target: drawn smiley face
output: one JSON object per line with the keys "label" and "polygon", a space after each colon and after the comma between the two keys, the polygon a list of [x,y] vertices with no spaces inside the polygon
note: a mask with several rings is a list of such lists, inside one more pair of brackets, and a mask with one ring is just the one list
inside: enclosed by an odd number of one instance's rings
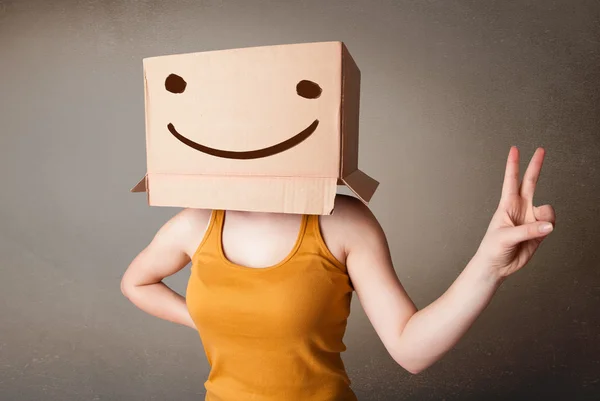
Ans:
{"label": "drawn smiley face", "polygon": [[[286,140],[265,148],[246,151],[234,151],[218,149],[206,146],[191,140],[178,132],[173,123],[169,123],[167,127],[170,133],[177,139],[186,145],[201,152],[217,157],[232,159],[256,159],[271,156],[285,151],[301,143],[313,134],[319,124],[319,120],[315,119],[308,127]],[[321,96],[322,90],[318,84],[312,81],[306,80],[302,80],[296,84],[296,91],[299,96],[308,99],[315,99]],[[165,80],[165,89],[174,94],[183,94],[187,86],[186,82],[181,76],[174,74],[170,74]]]}

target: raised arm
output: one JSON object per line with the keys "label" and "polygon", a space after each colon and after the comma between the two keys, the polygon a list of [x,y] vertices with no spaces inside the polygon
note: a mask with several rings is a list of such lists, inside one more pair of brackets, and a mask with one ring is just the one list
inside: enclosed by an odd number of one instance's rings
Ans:
{"label": "raised arm", "polygon": [[164,278],[174,274],[184,268],[189,262],[197,244],[201,239],[210,216],[210,210],[185,209],[167,222],[157,233],[149,245],[135,257],[124,274],[121,281],[121,291],[130,301],[140,309],[159,318],[196,329],[187,309],[185,298],[170,288],[162,282]]}
{"label": "raised arm", "polygon": [[346,202],[338,208],[346,237],[346,262],[349,273],[363,308],[389,353],[399,364],[412,373],[421,372],[440,359],[457,343],[487,306],[498,288],[506,278],[527,264],[542,241],[550,231],[542,230],[545,225],[552,227],[555,223],[554,209],[549,205],[534,208],[532,201],[535,187],[539,177],[544,155],[542,147],[537,149],[519,187],[518,150],[512,146],[508,158],[501,201],[481,244],[467,266],[444,294],[422,310],[417,311],[402,287],[393,268],[386,239],[382,229],[372,213],[359,201]]}
{"label": "raised arm", "polygon": [[393,267],[386,237],[380,225],[369,209],[359,201],[345,201],[346,205],[340,208],[340,215],[345,213],[344,224],[348,234],[346,238],[346,265],[358,297],[365,312],[382,342],[393,359],[409,372],[416,374],[433,364],[455,345],[489,301],[496,287],[495,282],[478,273],[480,269],[468,267],[445,294],[428,306],[418,311],[401,284]]}

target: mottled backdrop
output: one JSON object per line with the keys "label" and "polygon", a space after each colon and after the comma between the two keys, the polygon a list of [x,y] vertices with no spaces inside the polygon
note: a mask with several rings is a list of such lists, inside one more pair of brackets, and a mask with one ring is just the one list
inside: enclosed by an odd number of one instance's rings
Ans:
{"label": "mottled backdrop", "polygon": [[[0,400],[203,400],[208,366],[196,331],[145,315],[119,293],[120,278],[134,256],[148,243],[157,229],[178,209],[148,207],[144,196],[127,193],[145,171],[142,57],[258,45],[344,40],[362,70],[360,168],[382,181],[371,205],[388,235],[398,275],[420,309],[445,292],[475,252],[499,200],[506,158],[511,144],[520,147],[522,173],[536,147],[543,146],[547,154],[534,203],[551,203],[558,212],[556,228],[526,268],[509,279],[461,342],[438,363],[416,376],[392,362],[355,298],[347,332],[344,358],[359,400],[591,400],[600,393],[600,245],[599,241],[600,153],[600,3],[596,1],[466,1],[97,1],[0,1]],[[183,294],[189,273],[187,268],[166,282]]]}

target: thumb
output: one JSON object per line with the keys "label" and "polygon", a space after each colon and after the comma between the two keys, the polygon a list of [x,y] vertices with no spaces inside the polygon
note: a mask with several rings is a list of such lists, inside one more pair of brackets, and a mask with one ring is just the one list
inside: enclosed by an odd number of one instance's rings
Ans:
{"label": "thumb", "polygon": [[552,223],[544,221],[537,221],[535,222],[514,227],[510,227],[501,229],[501,236],[502,242],[510,244],[517,244],[525,241],[543,237],[550,233],[553,229]]}

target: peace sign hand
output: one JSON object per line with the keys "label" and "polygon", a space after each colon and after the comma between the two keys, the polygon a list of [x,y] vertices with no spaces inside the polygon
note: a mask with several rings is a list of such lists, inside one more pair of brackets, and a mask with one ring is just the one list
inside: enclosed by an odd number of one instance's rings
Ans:
{"label": "peace sign hand", "polygon": [[[533,198],[537,181],[539,177],[545,153],[544,148],[537,148],[525,173],[521,186],[519,188],[519,152],[517,146],[512,146],[509,152],[500,202],[477,252],[476,255],[497,279],[502,280],[520,269],[527,264],[541,243],[552,230],[555,223],[555,213],[553,207],[549,205],[545,205],[538,207],[533,207]],[[542,229],[549,223],[550,228],[547,232]]]}

